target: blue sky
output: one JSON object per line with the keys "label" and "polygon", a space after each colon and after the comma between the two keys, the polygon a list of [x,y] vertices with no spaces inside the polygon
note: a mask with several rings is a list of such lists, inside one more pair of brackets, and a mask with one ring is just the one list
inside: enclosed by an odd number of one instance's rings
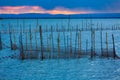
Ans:
{"label": "blue sky", "polygon": [[[120,0],[0,0],[0,8],[2,13],[4,8],[4,7],[9,6],[11,6],[11,9],[12,11],[12,7],[20,6],[36,6],[41,8],[44,9],[44,12],[41,12],[44,13],[45,11],[45,13],[49,13],[50,10],[59,10],[59,12],[61,11],[65,11],[66,9],[66,12],[69,11],[69,13],[74,11],[76,11],[78,12],[76,13],[81,13],[77,11],[85,12],[92,13],[93,13],[97,12],[95,13],[103,13],[101,12],[108,13],[106,12],[115,13],[119,13],[120,11],[119,6],[120,8]],[[38,12],[39,13],[41,9],[37,10],[39,11],[35,11],[36,12]],[[33,9],[31,7],[29,8]],[[29,10],[28,13],[30,12]],[[26,8],[25,9],[26,11]],[[34,12],[34,9],[33,11]]]}

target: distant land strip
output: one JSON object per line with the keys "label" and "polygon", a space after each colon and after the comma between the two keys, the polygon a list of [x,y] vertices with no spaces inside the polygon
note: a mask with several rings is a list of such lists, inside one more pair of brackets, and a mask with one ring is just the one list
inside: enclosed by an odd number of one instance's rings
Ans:
{"label": "distant land strip", "polygon": [[3,18],[5,17],[0,17],[0,19],[120,19],[120,17],[69,17],[71,18],[67,17],[7,17]]}

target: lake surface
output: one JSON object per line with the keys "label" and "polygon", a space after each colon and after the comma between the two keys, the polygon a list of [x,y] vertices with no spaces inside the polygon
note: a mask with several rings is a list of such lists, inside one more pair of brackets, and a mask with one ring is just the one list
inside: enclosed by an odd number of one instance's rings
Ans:
{"label": "lake surface", "polygon": [[[24,80],[28,79],[29,80],[62,80],[119,80],[120,78],[120,62],[119,58],[114,60],[111,56],[108,60],[108,58],[104,58],[96,57],[92,60],[90,59],[90,55],[88,55],[84,57],[73,59],[46,59],[42,61],[39,59],[29,59],[23,60],[23,61],[16,58],[15,59],[7,58],[1,58],[15,53],[17,57],[19,53],[19,51],[11,51],[10,48],[9,34],[3,34],[2,36],[2,40],[4,49],[0,51],[0,80]],[[70,26],[74,28],[77,26],[81,29],[82,28],[86,28],[91,27],[95,28],[96,27],[108,28],[115,27],[120,27],[120,19],[4,19],[0,20],[0,29],[1,31],[5,30],[9,30],[9,27],[20,30],[20,26],[23,29],[28,29],[31,27],[32,29],[36,28],[40,25],[41,25],[43,29],[50,28],[52,25],[54,29],[58,26],[60,28],[66,28],[70,27]],[[108,34],[108,39],[109,47],[111,50],[112,46],[112,34],[114,34],[115,40],[115,46],[116,52],[120,57],[120,33],[119,29],[117,30],[107,30],[103,31],[103,40],[103,48],[106,48],[106,31]],[[82,40],[82,50],[86,50],[86,40],[88,40],[88,49],[91,49],[91,32],[89,31],[82,31],[81,42]],[[100,44],[100,39],[101,41],[100,35],[100,31],[96,31],[95,39],[96,43],[95,45],[96,47],[96,53],[97,51],[99,52],[101,47]],[[51,34],[50,32],[46,32],[44,33],[43,34],[43,45],[44,47],[48,47],[47,43],[47,39]],[[57,44],[58,32],[53,32],[54,40],[53,39],[55,50],[59,49],[58,48]],[[63,48],[63,52],[65,47],[63,33],[61,33],[60,36],[60,47]],[[75,40],[76,38],[75,36],[76,32],[72,32],[72,47],[75,48],[76,46]],[[16,44],[19,45],[19,33],[15,34],[16,38]],[[67,37],[70,41],[70,32],[65,32],[65,37]],[[23,34],[23,43],[25,44],[26,39],[25,34],[24,32]],[[39,33],[37,33],[37,37],[38,43],[39,45]],[[34,48],[35,41],[34,37],[32,41],[33,46]],[[67,49],[69,49],[70,43],[68,43],[68,45]],[[14,34],[12,34],[12,37],[14,37]],[[30,41],[27,42],[30,43]]]}

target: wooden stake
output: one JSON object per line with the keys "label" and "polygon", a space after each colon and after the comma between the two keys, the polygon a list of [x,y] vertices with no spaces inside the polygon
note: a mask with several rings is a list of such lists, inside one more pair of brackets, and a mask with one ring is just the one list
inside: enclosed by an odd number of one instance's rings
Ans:
{"label": "wooden stake", "polygon": [[76,29],[76,33],[75,44],[75,50],[74,57],[77,52],[77,44],[78,40],[77,42],[78,38],[78,25]]}
{"label": "wooden stake", "polygon": [[43,48],[43,44],[42,31],[42,27],[40,25],[39,28],[40,37],[41,49],[41,60],[45,59],[44,58]]}
{"label": "wooden stake", "polygon": [[32,35],[31,28],[31,24],[30,26],[29,32],[30,44],[30,56],[32,59],[33,54],[32,56]]}
{"label": "wooden stake", "polygon": [[70,16],[69,14],[68,23],[68,29],[70,32]]}
{"label": "wooden stake", "polygon": [[58,58],[60,58],[60,33],[58,31],[58,40],[57,38],[58,46]]}
{"label": "wooden stake", "polygon": [[51,25],[51,33],[52,45],[52,50],[54,53],[54,43],[53,38],[54,40],[53,35],[53,29]]}
{"label": "wooden stake", "polygon": [[[67,47],[69,50],[69,36],[67,34]],[[69,54],[68,57],[69,59]]]}
{"label": "wooden stake", "polygon": [[53,58],[51,57],[52,47],[51,45],[53,44],[51,43],[52,39],[51,41],[52,37],[50,33],[49,38],[49,48],[50,54],[49,58]]}
{"label": "wooden stake", "polygon": [[12,38],[12,33],[10,27],[11,27],[9,23],[9,34],[10,42],[11,50],[13,50],[13,48],[12,43],[13,45]]}
{"label": "wooden stake", "polygon": [[2,41],[1,34],[1,30],[0,32],[0,50],[2,50]]}
{"label": "wooden stake", "polygon": [[72,57],[72,31],[70,29],[70,57]]}
{"label": "wooden stake", "polygon": [[112,37],[113,45],[113,57],[115,60],[116,56],[115,45],[114,39],[114,35],[112,33]]}
{"label": "wooden stake", "polygon": [[88,49],[88,40],[86,40],[86,54],[89,52],[87,51]]}
{"label": "wooden stake", "polygon": [[106,31],[106,46],[107,54],[107,58],[109,58],[108,49],[108,33]]}
{"label": "wooden stake", "polygon": [[38,46],[37,39],[37,30],[36,32],[37,28],[36,27],[35,34],[35,40],[36,46],[36,50],[38,50]]}
{"label": "wooden stake", "polygon": [[78,58],[80,58],[81,52],[81,29],[80,32],[78,34]]}
{"label": "wooden stake", "polygon": [[22,29],[20,25],[20,39],[19,37],[20,47],[21,47],[20,50],[20,59],[24,60],[25,58],[23,45],[22,36]]}
{"label": "wooden stake", "polygon": [[47,33],[47,50],[49,53],[49,59],[51,59],[51,54],[50,47],[50,43],[49,38]]}
{"label": "wooden stake", "polygon": [[94,33],[92,29],[92,26],[91,29],[91,59],[93,59],[93,53],[94,55],[93,50],[94,42],[93,44],[94,40],[93,41],[94,36],[93,35]]}
{"label": "wooden stake", "polygon": [[26,30],[26,50],[28,50],[28,46],[27,48],[28,44],[28,35],[27,34],[28,32]]}
{"label": "wooden stake", "polygon": [[95,29],[93,32],[93,57],[96,55],[95,48],[96,50],[95,46],[96,48],[95,43]]}
{"label": "wooden stake", "polygon": [[101,29],[100,33],[101,37],[101,55],[103,58],[103,53],[102,42],[102,26],[101,24]]}
{"label": "wooden stake", "polygon": [[13,32],[14,36],[13,34],[14,38],[14,44],[16,44],[16,40],[15,31],[13,28]]}
{"label": "wooden stake", "polygon": [[14,51],[15,50],[17,49],[16,38],[15,34],[15,30],[13,28],[13,34],[14,40],[14,44],[12,46]]}
{"label": "wooden stake", "polygon": [[[82,31],[80,29],[80,55],[82,54],[82,43],[81,38],[82,36],[81,35]],[[80,56],[79,56],[79,57],[80,57]]]}
{"label": "wooden stake", "polygon": [[[65,53],[66,55],[66,38],[65,31],[63,31],[64,41]],[[64,28],[64,30],[65,30],[65,29]]]}

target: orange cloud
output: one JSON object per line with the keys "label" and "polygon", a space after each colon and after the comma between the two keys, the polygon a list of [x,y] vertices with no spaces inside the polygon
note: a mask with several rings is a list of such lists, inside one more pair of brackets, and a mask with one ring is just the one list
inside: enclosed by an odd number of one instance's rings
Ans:
{"label": "orange cloud", "polygon": [[48,13],[53,14],[66,14],[64,15],[71,14],[82,14],[93,13],[93,11],[87,11],[81,10],[77,9],[79,10],[73,9],[69,9],[61,7],[58,7],[52,10],[47,11]]}
{"label": "orange cloud", "polygon": [[64,15],[73,14],[82,14],[93,13],[93,11],[90,11],[86,10],[88,11],[83,10],[79,10],[78,8],[78,10],[74,9],[70,9],[59,7],[56,8],[52,10],[48,10],[41,8],[43,7],[37,6],[2,6],[4,7],[0,7],[0,14],[18,14],[31,13],[42,13],[55,14],[66,14]]}

